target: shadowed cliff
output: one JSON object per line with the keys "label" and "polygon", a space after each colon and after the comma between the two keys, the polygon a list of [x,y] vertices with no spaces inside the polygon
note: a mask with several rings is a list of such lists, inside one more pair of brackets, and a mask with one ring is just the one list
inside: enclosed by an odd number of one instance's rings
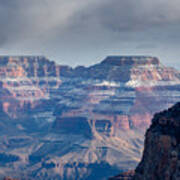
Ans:
{"label": "shadowed cliff", "polygon": [[117,179],[126,180],[154,180],[176,180],[180,179],[180,103],[177,104],[165,111],[156,114],[152,120],[152,124],[146,133],[145,147],[142,159],[135,171],[135,173],[125,173],[113,178],[109,178],[112,180],[119,180]]}

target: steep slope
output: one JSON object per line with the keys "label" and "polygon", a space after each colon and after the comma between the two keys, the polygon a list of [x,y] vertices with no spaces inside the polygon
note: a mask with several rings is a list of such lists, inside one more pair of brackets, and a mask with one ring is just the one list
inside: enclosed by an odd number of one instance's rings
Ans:
{"label": "steep slope", "polygon": [[[86,113],[86,118],[97,119],[97,126],[109,126],[109,120],[113,121],[116,126],[126,129],[133,127],[138,128],[145,128],[149,126],[152,114],[175,103],[179,99],[180,76],[179,72],[171,68],[164,67],[157,58],[152,57],[136,56],[129,57],[127,56],[110,56],[98,64],[87,68],[83,67],[78,67],[74,69],[66,66],[59,66],[53,62],[42,56],[34,56],[10,57],[0,57],[0,79],[1,85],[7,92],[1,99],[3,111],[8,114],[11,118],[17,119],[18,118],[22,119],[22,115],[27,116],[31,113],[36,112],[36,119],[38,110],[40,111],[38,116],[43,116],[40,110],[47,111],[51,119],[53,119],[51,106],[58,101],[57,109],[61,109],[63,116],[68,118],[77,114],[83,118]],[[44,102],[50,106],[42,108]],[[56,120],[61,122],[62,116]],[[143,100],[148,98],[148,102]],[[99,119],[105,121],[98,122]]]}
{"label": "steep slope", "polygon": [[0,154],[3,158],[0,161],[0,178],[9,175],[16,178],[47,180],[50,179],[92,179],[97,180],[112,176],[120,171],[125,171],[129,169],[135,168],[140,159],[142,153],[144,132],[149,125],[152,117],[154,113],[170,106],[180,100],[180,74],[177,70],[163,66],[158,59],[153,57],[135,56],[131,57],[125,56],[112,56],[108,57],[100,63],[87,68],[81,66],[73,68],[66,66],[60,66],[44,57],[40,56],[23,56],[21,57],[1,57],[0,60],[0,111],[1,115],[0,120]]}
{"label": "steep slope", "polygon": [[31,56],[11,57],[6,57],[2,56],[4,57],[0,57],[0,80],[3,88],[8,89],[10,96],[4,96],[4,100],[3,105],[4,111],[10,115],[15,116],[19,115],[14,113],[19,111],[12,108],[17,108],[22,109],[27,104],[33,108],[39,100],[43,99],[47,99],[49,96],[49,91],[51,88],[55,88],[59,87],[60,82],[59,75],[59,71],[58,66],[56,66],[54,62],[50,61],[44,57],[39,56],[35,57]]}
{"label": "steep slope", "polygon": [[180,147],[179,149],[180,141],[180,103],[167,110],[155,115],[155,117],[153,118],[151,127],[147,130],[145,144],[145,148],[142,160],[136,169],[135,173],[134,180],[148,180],[152,179],[157,180],[168,180],[172,179],[175,180],[180,178]]}
{"label": "steep slope", "polygon": [[125,180],[125,179],[134,180],[176,180],[180,179],[180,147],[179,149],[180,141],[180,103],[177,103],[176,105],[169,109],[160,113],[156,114],[152,120],[152,124],[146,133],[145,146],[143,156],[141,161],[134,172],[130,173],[125,173],[113,178],[109,178],[112,180],[116,180],[120,179]]}
{"label": "steep slope", "polygon": [[151,57],[141,57],[111,56],[113,57],[108,57],[100,63],[88,68],[79,67],[73,70],[74,75],[71,79],[66,78],[62,83],[59,89],[60,94],[59,97],[60,100],[55,111],[56,116],[55,127],[59,127],[63,122],[67,122],[72,125],[76,118],[83,118],[84,121],[88,121],[93,131],[103,132],[111,136],[116,135],[116,129],[123,129],[127,130],[137,128],[146,129],[150,124],[151,119],[154,113],[171,106],[180,99],[180,73],[177,71],[171,68],[164,67],[157,58]]}
{"label": "steep slope", "polygon": [[1,105],[1,111],[7,115],[13,120],[14,126],[22,130],[31,127],[38,127],[41,123],[42,127],[48,120],[53,121],[52,110],[52,105],[50,105],[50,91],[57,90],[61,82],[59,72],[59,67],[53,62],[42,56],[16,56],[12,57],[8,56],[0,56],[0,85],[1,97],[0,101]]}
{"label": "steep slope", "polygon": [[[179,77],[179,72],[172,68],[168,68],[164,66],[160,63],[159,59],[155,57],[143,56],[108,56],[107,58],[100,63],[92,66],[88,68],[77,67],[74,71],[75,74],[87,78],[99,79],[109,81],[122,82],[126,83],[131,86],[137,87],[138,86],[152,86],[157,84],[168,85],[174,83],[176,84],[179,80],[180,76]],[[80,73],[76,73],[79,72],[80,70]]]}

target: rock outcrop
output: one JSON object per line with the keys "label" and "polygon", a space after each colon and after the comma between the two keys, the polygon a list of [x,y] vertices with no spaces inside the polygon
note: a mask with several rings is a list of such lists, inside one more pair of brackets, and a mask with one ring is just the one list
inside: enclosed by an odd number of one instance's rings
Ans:
{"label": "rock outcrop", "polygon": [[145,147],[142,159],[135,171],[135,172],[130,175],[127,173],[124,174],[128,176],[124,176],[123,174],[113,178],[109,178],[112,180],[116,180],[120,179],[125,180],[125,179],[136,180],[180,180],[180,103],[177,104],[171,108],[160,113],[156,114],[152,120],[152,123],[150,127],[146,132]]}
{"label": "rock outcrop", "polygon": [[34,109],[38,105],[39,105],[42,99],[49,99],[50,94],[50,90],[57,89],[61,83],[60,78],[60,67],[53,62],[42,56],[12,56],[14,57],[6,56],[0,56],[0,81],[1,85],[6,91],[1,98],[2,103],[4,112],[6,112],[10,117],[15,118],[22,118],[22,112],[27,112],[31,109]]}
{"label": "rock outcrop", "polygon": [[136,169],[135,173],[134,180],[176,180],[180,179],[180,103],[167,110],[155,115],[152,121],[152,124],[148,130],[147,130],[145,142],[145,148],[142,160]]}

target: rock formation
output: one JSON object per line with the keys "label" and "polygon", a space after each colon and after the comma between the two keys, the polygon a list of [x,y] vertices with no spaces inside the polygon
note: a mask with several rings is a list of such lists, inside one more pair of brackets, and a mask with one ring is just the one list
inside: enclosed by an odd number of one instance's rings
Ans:
{"label": "rock formation", "polygon": [[22,117],[22,111],[27,111],[36,107],[41,99],[49,99],[49,91],[52,89],[57,89],[60,84],[59,71],[59,67],[53,62],[49,60],[42,56],[31,56],[9,57],[4,56],[0,58],[0,78],[1,86],[8,92],[2,96],[1,99],[3,105],[3,109],[10,117],[15,118]]}
{"label": "rock formation", "polygon": [[134,174],[129,175],[128,173],[124,173],[128,176],[123,176],[124,174],[109,179],[114,180],[118,179],[147,180],[176,180],[180,179],[180,103],[178,103],[171,108],[160,113],[156,114],[152,120],[152,124],[146,133],[145,146],[143,156],[141,161],[137,167]]}
{"label": "rock formation", "polygon": [[136,169],[135,174],[134,180],[148,180],[152,179],[155,180],[176,180],[180,179],[180,123],[180,103],[167,110],[155,115],[152,121],[151,127],[147,130],[145,144],[145,148],[142,160]]}
{"label": "rock formation", "polygon": [[[178,101],[180,85],[180,73],[176,69],[164,67],[156,57],[132,56],[109,56],[100,63],[87,68],[80,66],[73,69],[67,66],[60,66],[53,62],[42,56],[28,56],[12,57],[4,56],[0,58],[0,75],[1,91],[3,91],[1,95],[1,102],[3,111],[9,116],[14,119],[25,119],[31,113],[39,111],[38,116],[42,115],[42,109],[50,114],[52,111],[52,104],[58,103],[55,109],[56,117],[49,116],[48,118],[57,119],[55,123],[59,128],[58,123],[62,123],[62,118],[69,119],[75,117],[84,117],[88,121],[92,120],[96,123],[89,123],[96,129],[102,130],[103,126],[108,127],[107,129],[112,135],[116,133],[116,128],[126,129],[135,128],[147,128],[150,124],[153,113],[168,107]],[[41,106],[46,106],[44,110]]]}
{"label": "rock formation", "polygon": [[35,178],[40,180],[57,179],[69,180],[74,179],[92,179],[97,180],[109,177],[121,171],[135,168],[141,157],[142,153],[144,132],[149,125],[153,114],[170,106],[180,100],[180,73],[175,69],[163,66],[158,59],[154,57],[136,56],[110,56],[101,62],[92,66],[88,67],[79,66],[75,68],[59,65],[43,56],[24,56],[12,57],[4,56],[0,58],[0,174],[0,178],[8,175],[14,177],[21,177],[25,179],[31,179]]}

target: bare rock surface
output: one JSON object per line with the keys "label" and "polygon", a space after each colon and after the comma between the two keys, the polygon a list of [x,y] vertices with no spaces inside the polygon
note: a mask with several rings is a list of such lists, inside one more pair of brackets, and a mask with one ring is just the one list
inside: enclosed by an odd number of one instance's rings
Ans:
{"label": "bare rock surface", "polygon": [[179,180],[180,178],[180,103],[177,104],[167,110],[156,114],[152,120],[152,124],[146,133],[145,143],[145,147],[142,159],[135,171],[135,173],[130,174],[127,172],[113,178],[109,178],[112,180],[116,180],[120,179],[124,180],[128,179],[129,180]]}
{"label": "bare rock surface", "polygon": [[136,169],[134,180],[151,180],[149,179],[158,180],[176,180],[180,179],[180,103],[167,110],[157,114],[153,118],[151,127],[147,131],[146,133],[145,148],[142,160]]}
{"label": "bare rock surface", "polygon": [[60,65],[43,56],[0,56],[0,178],[7,176],[28,180],[32,180],[36,179],[41,180],[57,179],[68,180],[74,179],[87,180],[99,180],[136,167],[142,155],[144,136],[145,129],[150,125],[153,114],[171,106],[180,100],[180,72],[176,69],[167,67],[161,64],[160,60],[156,57],[142,56],[109,56],[102,61],[89,67],[80,66],[73,68],[68,66]]}

